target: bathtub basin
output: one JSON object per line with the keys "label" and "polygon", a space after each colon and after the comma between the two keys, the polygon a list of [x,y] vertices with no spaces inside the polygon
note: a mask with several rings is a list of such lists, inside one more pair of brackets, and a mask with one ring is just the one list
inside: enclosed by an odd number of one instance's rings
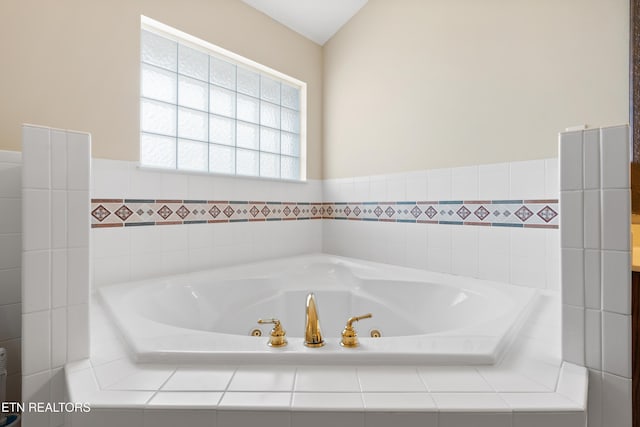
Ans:
{"label": "bathtub basin", "polygon": [[[98,293],[110,316],[117,325],[134,358],[140,362],[191,363],[363,364],[493,364],[503,355],[525,318],[536,294],[535,290],[511,285],[321,254],[314,254],[100,287]],[[304,347],[305,303],[308,292],[315,292],[321,326],[326,345],[320,348]],[[341,332],[348,317],[370,312],[374,316],[354,324],[358,332],[360,347],[344,348],[339,345]],[[278,318],[287,332],[288,346],[280,348],[267,347],[270,325],[257,325],[258,318]],[[381,338],[371,338],[370,330],[380,330]],[[256,327],[262,331],[262,337],[249,335]]]}

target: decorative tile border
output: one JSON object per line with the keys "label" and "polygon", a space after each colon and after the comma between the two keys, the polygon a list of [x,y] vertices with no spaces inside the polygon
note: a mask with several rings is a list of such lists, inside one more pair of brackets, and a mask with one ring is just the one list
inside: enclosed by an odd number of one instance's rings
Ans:
{"label": "decorative tile border", "polygon": [[515,227],[546,228],[558,228],[559,209],[557,198],[546,200],[504,200],[482,201],[406,201],[386,202],[322,203],[325,211],[323,218],[328,219],[418,223]]}
{"label": "decorative tile border", "polygon": [[544,200],[445,201],[352,202],[329,202],[320,203],[261,201],[158,200],[154,199],[92,199],[91,218],[92,228],[180,224],[323,219],[466,225],[547,228],[558,228],[558,199]]}

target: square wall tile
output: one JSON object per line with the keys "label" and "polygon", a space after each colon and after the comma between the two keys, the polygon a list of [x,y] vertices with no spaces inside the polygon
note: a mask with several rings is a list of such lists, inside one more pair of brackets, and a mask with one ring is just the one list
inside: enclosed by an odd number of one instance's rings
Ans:
{"label": "square wall tile", "polygon": [[544,198],[545,192],[545,160],[532,160],[530,161],[514,162],[510,163],[510,199],[539,199]]}
{"label": "square wall tile", "polygon": [[601,341],[602,334],[601,321],[601,311],[599,310],[585,309],[585,350],[586,366],[592,369],[602,370],[601,361],[602,348]]}
{"label": "square wall tile", "polygon": [[291,413],[287,411],[225,411],[217,411],[217,427],[259,426],[262,427],[287,427],[291,426]]}
{"label": "square wall tile", "polygon": [[438,412],[366,412],[365,415],[365,423],[366,427],[387,427],[391,426],[414,427],[438,427]]}
{"label": "square wall tile", "polygon": [[340,392],[360,392],[360,386],[357,375],[356,368],[352,367],[342,368],[331,367],[327,368],[323,367],[302,367],[297,369],[295,381],[294,391],[299,392],[327,392],[331,391]]}
{"label": "square wall tile", "polygon": [[602,249],[630,251],[630,214],[631,210],[630,203],[630,190],[602,190]]}
{"label": "square wall tile", "polygon": [[584,191],[584,248],[598,249],[600,246],[600,228],[601,224],[600,211],[600,199],[601,195],[599,190]]}
{"label": "square wall tile", "polygon": [[603,401],[602,389],[603,387],[602,372],[597,370],[589,370],[588,387],[588,400],[587,404],[588,414],[588,427],[606,427],[603,423],[602,411]]}
{"label": "square wall tile", "polygon": [[604,371],[626,378],[631,378],[631,316],[604,311],[602,314],[602,326],[603,336],[602,340],[603,352],[603,358],[602,362]]}
{"label": "square wall tile", "polygon": [[583,238],[584,231],[583,226],[583,192],[579,191],[561,191],[559,204],[561,213],[560,219],[561,248],[583,248],[584,239]]}
{"label": "square wall tile", "polygon": [[513,427],[538,427],[542,426],[549,427],[585,427],[586,421],[586,415],[582,412],[561,412],[557,413],[541,412],[532,412],[528,413],[524,412],[515,412],[513,416]]}
{"label": "square wall tile", "polygon": [[510,188],[509,181],[509,163],[497,163],[499,164],[479,165],[478,168],[478,199],[483,200],[504,200],[509,198],[509,192]]}
{"label": "square wall tile", "polygon": [[602,251],[602,306],[604,310],[623,314],[631,314],[631,253],[628,251]]}
{"label": "square wall tile", "polygon": [[67,310],[67,340],[68,344],[67,351],[67,361],[70,362],[89,357],[89,308],[87,303],[81,305],[69,306]]}
{"label": "square wall tile", "polygon": [[72,248],[67,251],[67,280],[68,278],[67,288],[68,304],[73,305],[84,304],[88,304],[89,300],[89,287],[90,281],[89,266],[90,262],[89,255],[89,250],[86,248]]}
{"label": "square wall tile", "polygon": [[601,301],[601,251],[597,250],[587,250],[584,251],[584,267],[585,307],[593,309],[601,309],[602,304]]}
{"label": "square wall tile", "polygon": [[67,244],[67,192],[63,190],[56,190],[51,192],[51,233],[52,231],[51,242],[52,248],[58,249],[62,248],[66,248]]}
{"label": "square wall tile", "polygon": [[237,370],[228,387],[228,391],[285,391],[289,392],[293,390],[293,385],[295,373],[295,369],[287,367],[273,367],[269,369],[242,367]]}
{"label": "square wall tile", "polygon": [[213,410],[181,410],[176,408],[171,410],[151,409],[144,410],[144,427],[173,427],[177,426],[198,427],[208,427],[216,425],[216,412]]}
{"label": "square wall tile", "polygon": [[68,205],[67,214],[68,247],[89,247],[90,217],[90,200],[88,191],[69,191],[67,194],[67,201]]}
{"label": "square wall tile", "polygon": [[53,368],[65,367],[64,366],[67,360],[67,309],[65,307],[54,309],[51,312],[51,334],[52,338],[51,346],[52,344],[51,353],[51,364]]}
{"label": "square wall tile", "polygon": [[0,305],[0,341],[4,341],[19,338],[21,337],[22,318],[21,313],[21,304],[16,304]]}
{"label": "square wall tile", "polygon": [[48,249],[51,247],[51,225],[50,220],[51,216],[50,193],[48,190],[23,190],[22,206],[23,218],[22,250],[26,251]]}
{"label": "square wall tile", "polygon": [[328,411],[308,412],[292,412],[291,425],[293,427],[325,427],[329,426],[334,427],[365,427],[365,414],[362,412],[334,412]]}
{"label": "square wall tile", "polygon": [[630,185],[629,176],[630,160],[629,129],[627,125],[603,128],[600,130],[601,142],[600,148],[601,156],[601,167],[602,189],[617,188],[628,189]]}
{"label": "square wall tile", "polygon": [[585,357],[584,352],[585,347],[584,343],[585,335],[585,331],[584,308],[563,304],[562,307],[562,340],[563,360],[580,365],[584,365],[584,361]]}
{"label": "square wall tile", "polygon": [[82,190],[89,191],[90,183],[91,147],[91,136],[87,133],[68,131],[67,134],[67,188],[70,190]]}
{"label": "square wall tile", "polygon": [[561,256],[562,300],[564,304],[569,304],[575,306],[584,306],[584,251],[580,249],[561,249]]}
{"label": "square wall tile", "polygon": [[22,362],[22,375],[30,375],[49,369],[51,366],[50,352],[51,334],[51,328],[50,315],[49,311],[39,311],[41,312],[29,313],[22,315],[22,339],[23,343]]}
{"label": "square wall tile", "polygon": [[67,187],[67,133],[61,130],[51,129],[51,188],[57,190],[65,190]]}
{"label": "square wall tile", "polygon": [[21,302],[21,285],[22,281],[21,276],[21,268],[10,268],[12,269],[0,270],[0,282],[3,286],[0,286],[0,301],[4,304],[13,304]]}
{"label": "square wall tile", "polygon": [[49,189],[51,185],[50,177],[51,159],[50,130],[47,128],[30,126],[26,125],[22,127],[22,159],[23,163],[22,170],[22,182],[23,188],[32,189]]}
{"label": "square wall tile", "polygon": [[627,427],[632,425],[632,388],[631,380],[607,373],[603,373],[602,398],[602,410],[603,424],[607,427]]}
{"label": "square wall tile", "polygon": [[560,191],[578,190],[582,190],[583,176],[583,131],[576,131],[574,132],[565,132],[560,134],[559,148],[560,172]]}
{"label": "square wall tile", "polygon": [[584,189],[600,189],[600,133],[599,129],[584,130],[583,137],[583,154],[584,158],[583,169],[583,183]]}
{"label": "square wall tile", "polygon": [[67,302],[67,251],[63,249],[51,251],[51,306],[55,308],[58,307],[66,306]]}
{"label": "square wall tile", "polygon": [[42,251],[31,251],[23,253],[22,284],[22,305],[23,313],[45,310],[50,307],[51,283],[51,255],[49,250]]}
{"label": "square wall tile", "polygon": [[479,175],[478,166],[470,166],[466,167],[458,167],[452,169],[452,185],[451,198],[455,200],[477,200],[479,193],[479,186],[478,179]]}
{"label": "square wall tile", "polygon": [[445,168],[443,169],[435,169],[427,171],[427,182],[429,199],[434,200],[452,200],[452,182],[451,169]]}
{"label": "square wall tile", "polygon": [[512,414],[508,412],[502,413],[480,412],[460,412],[456,413],[442,412],[439,415],[439,422],[438,427],[460,427],[464,426],[485,427],[511,427]]}

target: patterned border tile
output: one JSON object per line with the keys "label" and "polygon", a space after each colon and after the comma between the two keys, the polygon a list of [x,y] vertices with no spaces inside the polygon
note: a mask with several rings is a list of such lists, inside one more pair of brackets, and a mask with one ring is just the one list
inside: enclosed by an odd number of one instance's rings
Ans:
{"label": "patterned border tile", "polygon": [[324,219],[461,225],[542,228],[558,228],[559,220],[558,199],[538,200],[444,201],[333,202],[313,203],[304,202],[250,201],[135,199],[92,199],[91,214],[92,228],[111,227],[211,223]]}

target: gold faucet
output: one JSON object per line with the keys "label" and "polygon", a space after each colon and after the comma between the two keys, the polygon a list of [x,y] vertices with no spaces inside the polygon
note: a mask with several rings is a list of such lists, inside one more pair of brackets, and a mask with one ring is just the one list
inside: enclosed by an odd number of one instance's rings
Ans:
{"label": "gold faucet", "polygon": [[306,302],[306,315],[305,338],[304,345],[308,347],[321,347],[325,344],[323,340],[319,322],[318,313],[315,301],[315,297],[313,293],[309,293]]}
{"label": "gold faucet", "polygon": [[272,347],[282,347],[287,345],[287,341],[285,337],[286,331],[282,328],[281,323],[278,319],[273,318],[267,320],[259,319],[256,323],[263,324],[275,324],[271,331],[269,340],[268,345]]}
{"label": "gold faucet", "polygon": [[341,346],[351,348],[357,347],[359,344],[356,331],[352,326],[353,322],[372,317],[371,313],[364,314],[366,315],[352,317],[348,319],[345,328],[342,333]]}

